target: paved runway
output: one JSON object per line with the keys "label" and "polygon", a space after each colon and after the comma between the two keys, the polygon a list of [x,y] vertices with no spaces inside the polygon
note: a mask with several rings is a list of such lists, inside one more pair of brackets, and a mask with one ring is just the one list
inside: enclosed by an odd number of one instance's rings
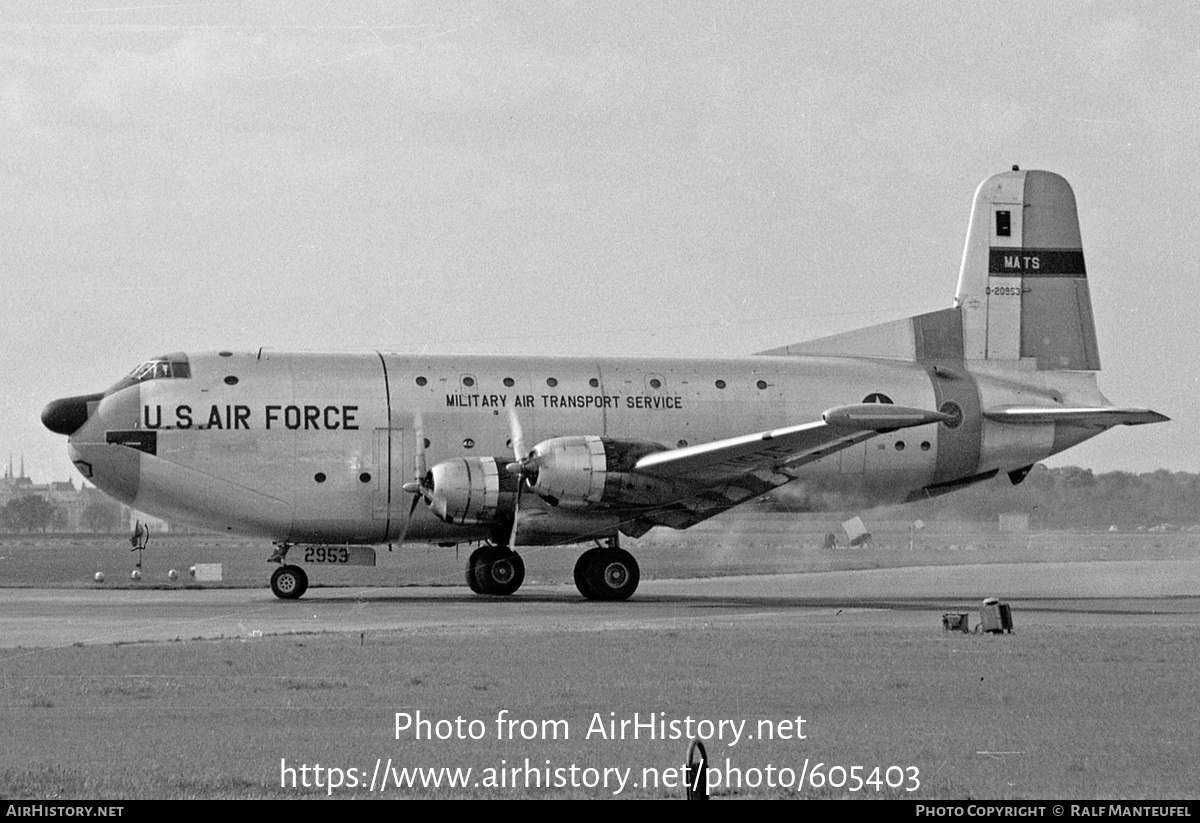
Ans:
{"label": "paved runway", "polygon": [[786,617],[805,625],[936,625],[942,612],[975,610],[985,596],[998,596],[1012,605],[1017,628],[1058,621],[1179,625],[1200,625],[1200,561],[1110,562],[969,565],[677,580],[643,581],[635,597],[624,603],[585,602],[571,586],[527,586],[510,599],[471,596],[464,587],[313,588],[299,601],[279,601],[266,589],[139,589],[98,586],[84,589],[0,589],[0,648],[38,647],[326,632],[601,631]]}

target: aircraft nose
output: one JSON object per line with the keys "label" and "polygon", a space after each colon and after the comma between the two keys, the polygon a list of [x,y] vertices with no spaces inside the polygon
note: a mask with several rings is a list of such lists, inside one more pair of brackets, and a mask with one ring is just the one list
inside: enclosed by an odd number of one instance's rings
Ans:
{"label": "aircraft nose", "polygon": [[71,435],[81,427],[88,419],[88,404],[99,400],[104,396],[100,393],[91,394],[57,399],[49,403],[44,409],[41,415],[41,419],[45,427],[56,434]]}

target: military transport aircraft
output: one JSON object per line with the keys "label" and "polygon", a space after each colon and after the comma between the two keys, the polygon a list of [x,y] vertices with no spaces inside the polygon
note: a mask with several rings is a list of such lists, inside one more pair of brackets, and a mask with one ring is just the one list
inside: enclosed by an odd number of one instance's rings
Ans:
{"label": "military transport aircraft", "polygon": [[1096,386],[1100,366],[1074,195],[1060,175],[1015,169],[982,182],[976,193],[954,303],[942,310],[736,359],[665,359],[431,356],[386,353],[212,352],[155,356],[104,392],[54,400],[41,415],[47,428],[68,437],[70,456],[82,475],[118,500],[147,513],[274,541],[272,589],[280,598],[298,598],[307,588],[307,574],[285,559],[298,546],[306,563],[374,564],[374,545],[420,541],[448,545],[479,543],[467,563],[466,582],[477,594],[510,595],[521,586],[525,568],[515,546],[592,544],[575,563],[575,584],[587,599],[624,600],[638,587],[639,567],[618,536],[639,537],[657,525],[682,530],[787,483],[852,491],[869,503],[919,500],[1004,473],[1018,484],[1036,462],[1116,426],[1167,421],[1149,409],[1111,406]]}

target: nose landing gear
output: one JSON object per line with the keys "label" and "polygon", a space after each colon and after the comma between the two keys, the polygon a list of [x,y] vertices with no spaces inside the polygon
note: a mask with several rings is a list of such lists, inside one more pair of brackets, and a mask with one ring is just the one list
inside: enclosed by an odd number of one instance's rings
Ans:
{"label": "nose landing gear", "polygon": [[270,583],[272,591],[279,599],[297,599],[303,595],[308,586],[307,576],[303,569],[297,566],[283,565],[273,573]]}
{"label": "nose landing gear", "polygon": [[270,584],[273,594],[280,599],[298,599],[304,594],[308,586],[308,580],[307,575],[302,568],[284,563],[291,544],[287,543],[279,543],[267,561],[282,564],[271,576]]}

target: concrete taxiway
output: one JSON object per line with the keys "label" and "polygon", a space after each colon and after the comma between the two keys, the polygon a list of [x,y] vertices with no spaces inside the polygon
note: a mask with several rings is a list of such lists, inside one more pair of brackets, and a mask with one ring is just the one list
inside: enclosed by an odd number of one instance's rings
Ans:
{"label": "concrete taxiway", "polygon": [[313,588],[299,601],[279,601],[266,589],[150,589],[97,587],[72,589],[0,589],[0,648],[44,648],[70,645],[249,637],[298,633],[407,631],[424,632],[581,630],[601,631],[781,617],[808,625],[937,625],[942,612],[976,610],[984,597],[996,596],[1012,604],[1017,628],[1065,620],[1160,625],[1200,625],[1200,561],[1107,562],[968,565],[676,580],[645,580],[634,598],[624,603],[585,602],[571,586],[528,585],[512,598],[477,597],[462,587]]}

